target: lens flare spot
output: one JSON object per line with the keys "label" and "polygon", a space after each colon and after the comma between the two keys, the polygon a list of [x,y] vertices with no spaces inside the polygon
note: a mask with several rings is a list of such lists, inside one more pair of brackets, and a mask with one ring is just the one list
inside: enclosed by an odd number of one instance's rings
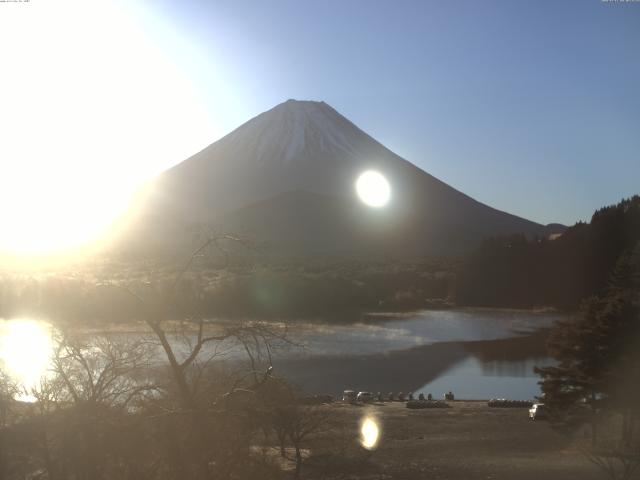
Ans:
{"label": "lens flare spot", "polygon": [[377,422],[374,418],[368,417],[361,422],[360,430],[361,436],[360,442],[363,447],[368,450],[372,450],[376,448],[378,444],[380,436],[380,430],[379,426]]}
{"label": "lens flare spot", "polygon": [[391,191],[390,185],[386,178],[380,173],[376,171],[370,170],[361,174],[356,181],[355,188],[360,200],[369,206],[378,208],[384,206],[390,201]]}

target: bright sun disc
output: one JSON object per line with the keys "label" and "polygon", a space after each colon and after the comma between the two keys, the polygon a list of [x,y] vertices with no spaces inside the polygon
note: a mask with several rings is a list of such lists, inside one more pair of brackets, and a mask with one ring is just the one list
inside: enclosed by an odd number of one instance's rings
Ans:
{"label": "bright sun disc", "polygon": [[374,207],[381,207],[387,204],[390,198],[391,192],[389,183],[383,175],[376,171],[370,171],[363,172],[356,181],[356,191],[360,199],[369,206]]}
{"label": "bright sun disc", "polygon": [[374,418],[368,417],[361,424],[360,430],[361,436],[361,444],[365,449],[370,450],[375,449],[378,443],[380,435],[380,430],[378,424]]}

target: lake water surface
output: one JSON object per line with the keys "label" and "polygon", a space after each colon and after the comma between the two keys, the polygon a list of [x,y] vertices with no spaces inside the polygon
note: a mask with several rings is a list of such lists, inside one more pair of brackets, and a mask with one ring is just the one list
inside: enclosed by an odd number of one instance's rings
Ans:
{"label": "lake water surface", "polygon": [[544,335],[535,332],[549,327],[563,316],[553,313],[476,309],[431,310],[408,314],[367,316],[363,321],[346,325],[303,325],[293,331],[307,346],[303,352],[292,351],[274,363],[282,373],[310,393],[330,393],[336,395],[344,389],[392,392],[432,393],[437,399],[450,389],[459,398],[478,399],[495,398],[532,399],[539,394],[538,378],[533,371],[534,366],[546,366],[553,363],[546,352]]}
{"label": "lake water surface", "polygon": [[[392,392],[432,393],[437,399],[450,389],[459,398],[493,398],[531,399],[540,393],[532,367],[552,364],[544,345],[544,336],[537,333],[563,317],[557,314],[502,310],[452,309],[439,311],[431,310],[408,314],[367,315],[351,323],[295,322],[290,335],[301,347],[280,351],[274,359],[275,372],[289,379],[308,393],[328,393],[336,395],[344,389]],[[46,323],[26,319],[0,320],[0,367],[28,388],[36,384],[40,376],[47,372],[52,351],[51,326]],[[228,358],[235,357],[230,351]]]}

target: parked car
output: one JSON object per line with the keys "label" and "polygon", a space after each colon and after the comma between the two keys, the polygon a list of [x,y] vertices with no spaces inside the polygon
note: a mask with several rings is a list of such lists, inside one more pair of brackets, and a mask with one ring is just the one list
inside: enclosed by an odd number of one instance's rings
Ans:
{"label": "parked car", "polygon": [[302,397],[298,398],[298,403],[305,405],[315,405],[328,404],[333,402],[333,397],[330,395],[314,395],[310,396]]}
{"label": "parked car", "polygon": [[373,393],[364,391],[362,391],[357,394],[357,400],[363,403],[368,403],[373,401],[374,397]]}
{"label": "parked car", "polygon": [[547,417],[547,411],[545,405],[540,403],[535,403],[529,410],[529,418],[533,420],[544,419],[548,418]]}
{"label": "parked car", "polygon": [[412,400],[407,402],[406,403],[406,407],[410,409],[423,409],[444,408],[452,408],[447,402],[439,400],[423,401],[425,400]]}
{"label": "parked car", "polygon": [[342,397],[342,401],[345,402],[355,402],[357,399],[357,395],[355,391],[351,390],[344,390]]}
{"label": "parked car", "polygon": [[494,408],[528,408],[526,409],[532,408],[533,402],[529,401],[518,400],[498,399],[492,399],[488,401],[488,406]]}

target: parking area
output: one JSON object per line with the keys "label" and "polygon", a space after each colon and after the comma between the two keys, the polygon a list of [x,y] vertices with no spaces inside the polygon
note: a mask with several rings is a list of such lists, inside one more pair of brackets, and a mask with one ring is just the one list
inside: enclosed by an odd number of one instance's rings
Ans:
{"label": "parking area", "polygon": [[[319,440],[338,440],[330,437],[340,431],[356,432],[360,421],[365,417],[375,418],[380,425],[381,433],[378,448],[363,455],[363,461],[345,478],[452,479],[507,479],[584,480],[601,478],[600,473],[581,454],[576,441],[552,430],[547,422],[532,422],[528,415],[528,408],[489,408],[486,401],[452,401],[447,409],[410,409],[400,402],[371,403],[366,405],[339,403],[332,404],[334,429]],[[345,451],[347,456],[356,454]],[[334,478],[325,474],[324,478]]]}

